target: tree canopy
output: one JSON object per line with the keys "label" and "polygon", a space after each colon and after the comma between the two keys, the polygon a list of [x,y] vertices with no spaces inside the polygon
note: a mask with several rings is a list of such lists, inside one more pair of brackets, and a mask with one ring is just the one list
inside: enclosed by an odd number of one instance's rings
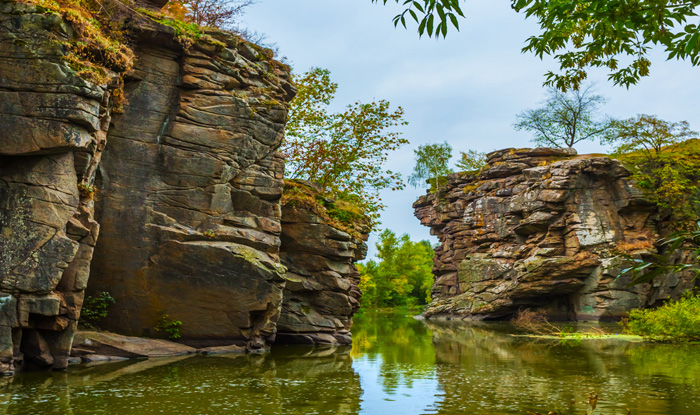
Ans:
{"label": "tree canopy", "polygon": [[423,305],[430,301],[430,293],[433,281],[432,271],[434,251],[429,241],[412,242],[407,234],[397,237],[395,233],[389,230],[384,230],[381,234],[377,245],[379,263],[371,260],[364,264],[359,266],[361,277],[360,287],[363,292],[362,302],[363,306],[372,308],[408,305]]}
{"label": "tree canopy", "polygon": [[654,115],[638,114],[637,116],[626,120],[616,120],[612,122],[611,128],[602,140],[603,143],[615,145],[615,153],[622,154],[636,152],[642,153],[649,159],[658,158],[663,151],[672,151],[679,144],[697,135],[697,132],[691,131],[688,121],[670,122],[660,119]]}
{"label": "tree canopy", "polygon": [[[512,8],[528,17],[537,19],[542,32],[528,39],[522,52],[530,52],[541,58],[545,55],[551,55],[558,61],[560,68],[559,73],[549,72],[545,75],[545,85],[555,87],[561,90],[578,89],[587,76],[587,71],[592,68],[605,68],[608,72],[608,79],[616,85],[628,87],[639,82],[642,77],[649,75],[651,63],[649,54],[652,47],[658,45],[664,48],[667,58],[688,60],[694,66],[700,65],[700,25],[695,11],[700,5],[700,0],[679,1],[675,0],[649,0],[643,1],[613,0],[511,0]],[[394,0],[405,5],[405,10],[394,18],[394,25],[402,24],[405,28],[407,19],[416,21],[420,35],[437,36],[446,36],[449,27],[459,28],[459,18],[464,16],[460,6],[460,0]],[[385,4],[389,0],[380,0]]]}
{"label": "tree canopy", "polygon": [[460,159],[456,162],[456,167],[462,171],[469,172],[473,172],[478,171],[485,167],[486,163],[486,154],[475,150],[471,149],[466,152],[460,152]]}
{"label": "tree canopy", "polygon": [[348,194],[358,196],[371,216],[376,214],[383,206],[378,195],[379,190],[389,188],[393,190],[402,189],[403,185],[400,174],[383,168],[389,154],[408,142],[396,128],[408,124],[403,119],[403,109],[399,107],[392,111],[389,101],[381,100],[365,104],[358,102],[348,105],[343,113],[331,113],[328,108],[337,90],[337,84],[330,80],[330,70],[319,68],[314,68],[302,75],[294,77],[298,94],[291,104],[289,119],[286,129],[286,138],[281,149],[287,160],[285,176],[292,179],[303,179],[319,183],[328,195],[347,199]]}
{"label": "tree canopy", "polygon": [[592,87],[589,86],[583,90],[576,90],[565,93],[553,88],[549,88],[549,96],[542,107],[525,111],[517,115],[516,122],[513,126],[517,130],[526,130],[534,133],[533,142],[543,146],[566,147],[570,148],[581,141],[602,138],[606,131],[610,129],[612,120],[598,118],[596,112],[605,101],[603,97],[592,93]]}
{"label": "tree canopy", "polygon": [[164,9],[178,19],[201,26],[208,26],[220,28],[232,29],[237,21],[243,14],[246,8],[255,3],[253,0],[179,0],[168,2]]}
{"label": "tree canopy", "polygon": [[439,144],[440,143],[433,144],[421,145],[418,149],[414,150],[415,158],[415,165],[412,173],[407,180],[414,186],[424,185],[428,181],[430,185],[439,188],[440,186],[440,177],[452,172],[448,165],[448,163],[452,156],[452,147],[446,142]]}

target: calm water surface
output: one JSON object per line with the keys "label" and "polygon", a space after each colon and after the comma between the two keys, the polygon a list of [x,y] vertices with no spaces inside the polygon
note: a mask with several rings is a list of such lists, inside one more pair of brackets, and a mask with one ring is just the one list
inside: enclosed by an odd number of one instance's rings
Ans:
{"label": "calm water surface", "polygon": [[608,340],[579,343],[565,343],[536,341],[510,336],[508,326],[500,324],[467,325],[463,323],[428,323],[415,320],[403,314],[366,314],[356,317],[353,348],[321,349],[278,347],[269,355],[197,357],[73,366],[65,373],[24,373],[12,378],[0,378],[0,414],[153,414],[377,414],[381,415],[444,414],[496,415],[561,410],[563,414],[582,415],[586,413],[586,397],[592,392],[600,395],[597,415],[644,415],[700,415],[700,345],[657,345]]}

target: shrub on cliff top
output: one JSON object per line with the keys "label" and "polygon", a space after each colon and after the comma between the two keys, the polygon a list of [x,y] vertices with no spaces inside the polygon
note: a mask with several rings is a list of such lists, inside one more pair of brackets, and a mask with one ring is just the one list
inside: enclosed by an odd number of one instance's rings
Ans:
{"label": "shrub on cliff top", "polygon": [[369,232],[373,223],[367,214],[365,205],[358,195],[344,193],[336,194],[337,199],[331,199],[312,184],[304,181],[286,179],[281,204],[285,206],[294,206],[303,208],[317,215],[330,225],[346,232],[359,239],[361,234]]}
{"label": "shrub on cliff top", "polygon": [[287,159],[286,173],[287,178],[307,180],[317,183],[330,198],[342,199],[349,195],[357,195],[357,201],[362,203],[364,212],[375,222],[383,206],[378,191],[389,188],[395,191],[404,187],[399,173],[384,169],[389,153],[408,143],[396,129],[407,124],[403,119],[403,108],[391,110],[389,101],[381,100],[365,104],[358,102],[348,105],[343,113],[331,113],[328,109],[337,89],[337,84],[332,82],[328,69],[314,68],[300,76],[294,76],[298,96],[292,101],[286,131],[286,139],[280,149]]}
{"label": "shrub on cliff top", "polygon": [[691,131],[688,122],[668,122],[653,116],[641,114],[627,120],[613,122],[613,126],[602,142],[616,146],[614,156],[621,160],[632,173],[632,177],[647,194],[661,209],[663,214],[668,215],[672,214],[675,220],[681,225],[693,224],[700,215],[698,203],[700,199],[700,188],[698,184],[700,177],[700,141],[688,138],[697,137],[697,132]]}
{"label": "shrub on cliff top", "polygon": [[679,301],[671,301],[656,309],[642,309],[632,310],[629,314],[629,318],[624,322],[625,328],[628,333],[642,336],[648,339],[660,341],[700,341],[700,293],[692,293],[688,292]]}
{"label": "shrub on cliff top", "polygon": [[95,85],[108,85],[112,91],[113,108],[115,112],[119,111],[123,102],[123,76],[132,69],[134,61],[134,55],[127,43],[127,38],[124,28],[124,17],[118,17],[117,9],[121,4],[102,3],[95,0],[26,0],[27,3],[36,5],[39,11],[60,16],[70,24],[76,35],[73,39],[57,40],[65,49],[64,59],[79,77]]}

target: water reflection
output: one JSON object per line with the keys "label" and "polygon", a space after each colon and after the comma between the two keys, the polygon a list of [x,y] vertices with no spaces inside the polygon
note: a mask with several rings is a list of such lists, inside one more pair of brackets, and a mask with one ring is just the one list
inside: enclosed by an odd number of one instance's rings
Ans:
{"label": "water reflection", "polygon": [[74,366],[67,372],[21,374],[13,378],[0,378],[0,414],[144,414],[157,413],[198,414],[432,414],[525,415],[527,411],[546,413],[557,408],[564,414],[581,415],[586,413],[585,399],[590,391],[600,395],[598,415],[625,415],[628,407],[633,415],[698,415],[700,409],[700,345],[675,345],[632,343],[612,340],[564,344],[513,337],[509,326],[502,324],[475,324],[418,321],[399,313],[366,313],[357,317],[353,330],[354,348],[322,349],[279,347],[269,355],[195,357]]}
{"label": "water reflection", "polygon": [[73,367],[67,372],[49,373],[25,373],[12,379],[8,378],[0,396],[3,414],[149,414],[153,413],[186,414],[358,414],[361,391],[359,377],[352,369],[349,348],[314,351],[308,349],[284,348],[269,355],[194,357],[176,360],[154,360]]}
{"label": "water reflection", "polygon": [[438,414],[523,414],[527,410],[546,413],[557,408],[568,414],[586,414],[586,397],[590,392],[601,395],[597,414],[627,414],[628,408],[632,414],[697,415],[700,411],[700,366],[700,348],[696,345],[677,346],[636,343],[614,340],[574,342],[536,341],[511,336],[507,327],[498,324],[470,325],[459,322],[427,323],[434,340],[438,380],[444,393],[438,405]]}

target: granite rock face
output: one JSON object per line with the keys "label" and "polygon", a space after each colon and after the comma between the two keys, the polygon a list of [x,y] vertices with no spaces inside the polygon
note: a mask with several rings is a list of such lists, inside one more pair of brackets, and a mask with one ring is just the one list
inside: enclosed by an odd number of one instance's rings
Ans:
{"label": "granite rock face", "polygon": [[364,259],[367,251],[366,241],[368,231],[359,220],[354,229],[343,229],[305,207],[292,203],[284,203],[282,209],[281,261],[287,269],[281,316],[277,325],[277,342],[295,344],[351,344],[350,330],[353,314],[359,309],[361,293],[358,287],[360,276],[354,262]]}
{"label": "granite rock face", "polygon": [[93,214],[92,186],[110,122],[109,91],[105,86],[93,85],[78,77],[63,59],[64,51],[59,42],[74,36],[68,24],[55,15],[45,14],[33,5],[0,0],[0,372],[11,373],[18,368],[27,367],[60,369],[66,367],[89,275],[89,267],[99,230]]}
{"label": "granite rock face", "polygon": [[276,151],[282,140],[289,100],[294,96],[287,67],[271,59],[269,52],[225,32],[212,30],[205,34],[211,38],[183,49],[176,41],[168,26],[141,26],[135,51],[137,62],[127,81],[124,113],[113,118],[106,150],[98,172],[97,215],[103,231],[93,259],[90,292],[108,291],[116,299],[104,327],[131,336],[157,336],[156,327],[162,315],[182,322],[181,341],[199,347],[237,343],[254,348],[264,347],[273,340],[281,303],[285,271],[279,260],[281,217],[279,202],[282,193],[284,160]]}
{"label": "granite rock face", "polygon": [[652,251],[660,229],[656,208],[628,178],[629,173],[618,161],[605,157],[578,156],[571,150],[539,148],[535,149],[510,149],[489,153],[487,168],[478,174],[458,173],[448,176],[448,183],[439,193],[422,196],[414,205],[416,216],[441,240],[435,255],[433,301],[425,312],[426,316],[444,316],[477,319],[508,318],[520,308],[543,308],[555,319],[616,319],[632,308],[648,305],[660,298],[677,296],[694,283],[687,277],[672,278],[656,288],[646,284],[628,287],[628,277],[616,278],[623,267],[619,254],[640,254]]}

